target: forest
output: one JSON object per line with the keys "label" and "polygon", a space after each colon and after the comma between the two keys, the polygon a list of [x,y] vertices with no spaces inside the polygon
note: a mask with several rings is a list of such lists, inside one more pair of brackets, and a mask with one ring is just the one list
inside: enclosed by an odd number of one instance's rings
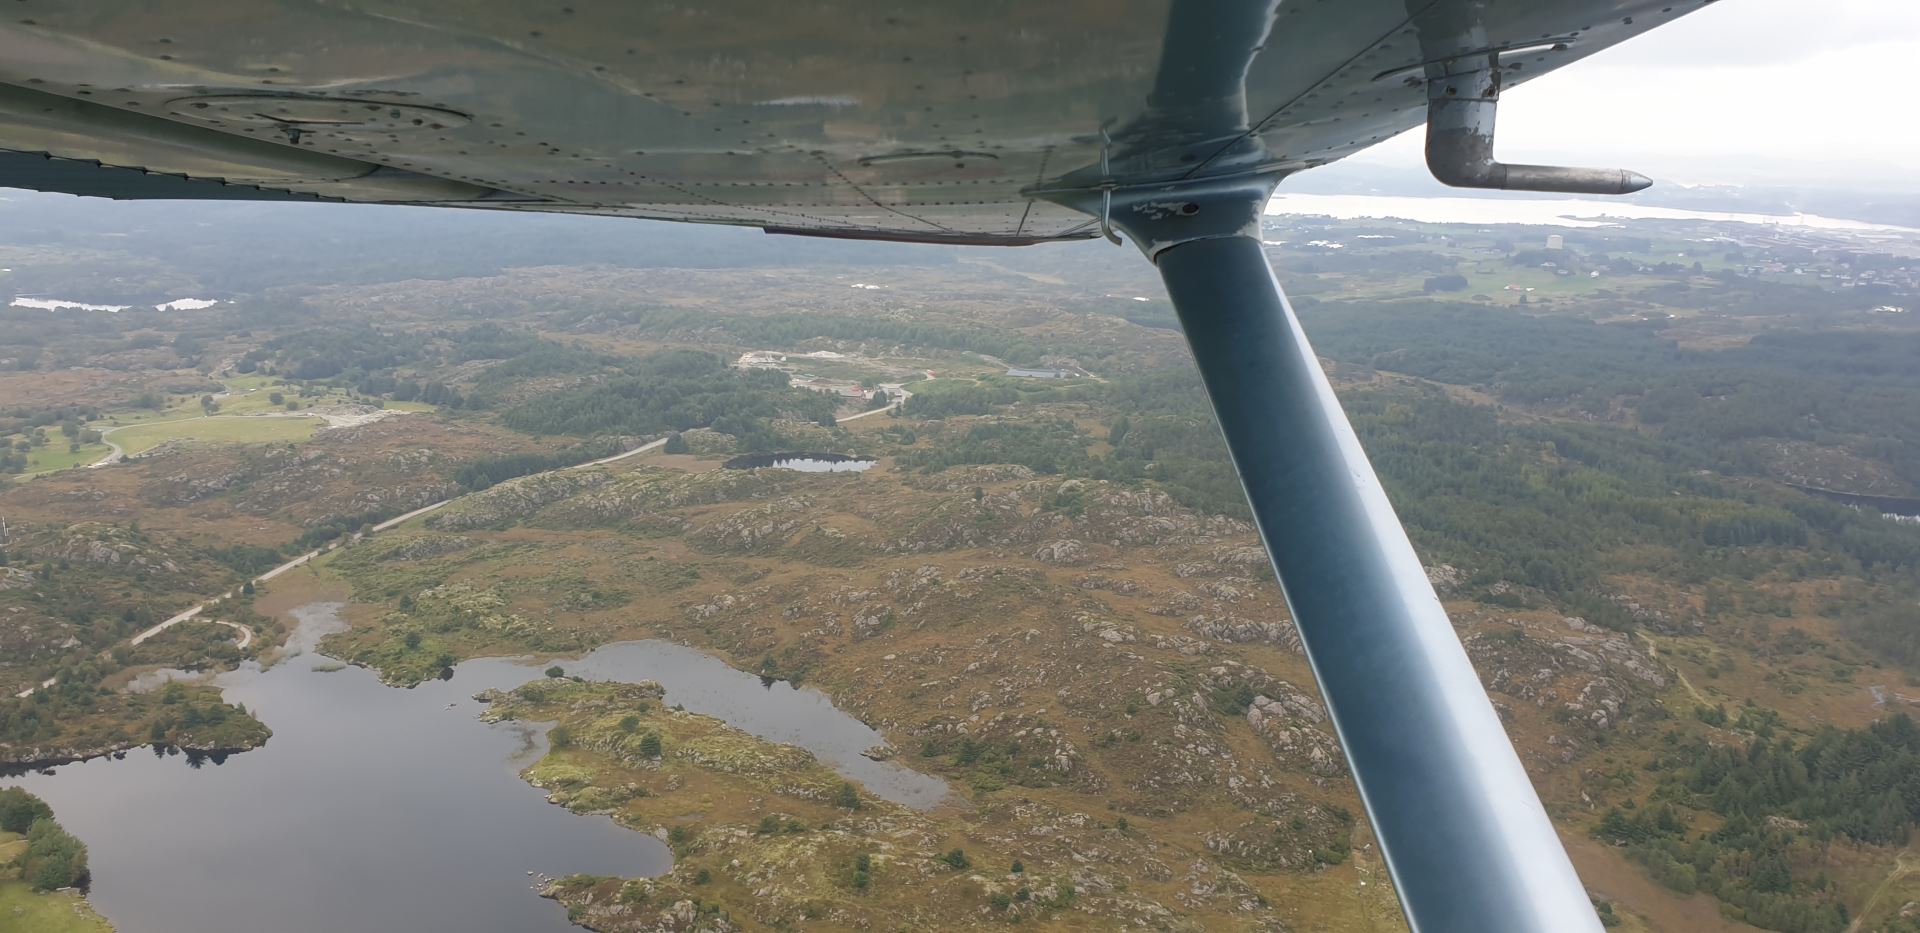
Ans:
{"label": "forest", "polygon": [[574,445],[551,453],[519,453],[476,458],[465,463],[455,473],[455,481],[468,491],[484,489],[508,479],[583,463],[620,452],[621,444],[611,439],[602,439],[597,441]]}
{"label": "forest", "polygon": [[635,307],[623,303],[611,306],[586,306],[555,317],[554,326],[562,328],[625,326],[655,336],[711,342],[716,336],[747,347],[790,347],[809,340],[830,340],[861,346],[920,348],[967,351],[995,357],[1013,365],[1036,364],[1050,348],[1019,334],[991,326],[965,327],[936,323],[901,314],[869,315],[824,312],[814,313],[781,312],[719,315],[698,309],[659,307]]}
{"label": "forest", "polygon": [[65,830],[55,819],[50,807],[35,795],[18,788],[0,788],[0,832],[25,835],[27,845],[14,860],[20,874],[35,890],[46,891],[85,885],[89,879],[88,854],[85,844]]}
{"label": "forest", "polygon": [[[526,379],[545,376],[588,374],[619,365],[618,358],[583,350],[492,322],[467,327],[410,332],[359,324],[319,325],[294,330],[271,340],[242,357],[238,368],[244,373],[257,369],[290,379],[318,381],[400,401],[420,401],[451,408],[489,408],[500,404],[500,394]],[[465,394],[427,375],[482,361],[489,362]]]}
{"label": "forest", "polygon": [[[1920,529],[1783,488],[1716,474],[1717,453],[1704,446],[1600,424],[1503,419],[1495,409],[1456,401],[1436,387],[1394,386],[1346,391],[1341,399],[1412,538],[1429,562],[1458,565],[1482,596],[1518,584],[1572,614],[1623,628],[1631,624],[1609,595],[1608,576],[1636,572],[1696,587],[1717,579],[1752,581],[1777,573],[1795,577],[1841,575],[1899,589],[1920,581]],[[1170,370],[1091,386],[1056,388],[1025,401],[1090,403],[1106,415],[1105,436],[1096,438],[1071,419],[1018,414],[1016,393],[1001,387],[966,387],[915,396],[905,410],[910,416],[990,415],[940,427],[937,441],[903,451],[902,465],[929,472],[960,464],[1019,463],[1044,474],[1157,484],[1184,504],[1204,511],[1246,517],[1243,495],[1196,379]],[[1920,661],[1920,638],[1882,596],[1845,609],[1849,632],[1867,645],[1900,643]],[[1104,456],[1087,452],[1096,439],[1107,442]]]}
{"label": "forest", "polygon": [[[596,353],[491,322],[473,326],[420,333],[394,332],[365,325],[320,326],[301,329],[269,341],[247,357],[281,375],[338,384],[368,395],[423,401],[450,408],[495,411],[504,426],[536,436],[629,437],[709,427],[740,437],[747,450],[778,446],[781,437],[770,423],[784,419],[832,425],[835,399],[821,393],[789,388],[784,372],[733,370],[716,354],[692,350],[664,350],[638,358]],[[532,471],[580,462],[614,451],[591,445],[553,454],[491,459],[471,465],[460,480],[468,489]],[[447,370],[476,362],[489,362],[467,385],[456,388],[418,374]],[[530,381],[564,376],[573,386],[529,394]]]}
{"label": "forest", "polygon": [[1301,303],[1301,314],[1319,352],[1336,359],[1453,384],[1481,387],[1512,404],[1559,407],[1589,416],[1613,417],[1616,402],[1623,402],[1644,430],[1691,451],[1706,467],[1729,473],[1761,473],[1763,452],[1749,441],[1777,438],[1847,446],[1890,465],[1908,484],[1920,489],[1920,407],[1911,403],[1920,386],[1920,333],[1768,330],[1740,346],[1712,351],[1681,349],[1649,323],[1601,324],[1565,317],[1534,317],[1478,306],[1434,301]]}
{"label": "forest", "polygon": [[788,387],[786,373],[775,371],[739,371],[729,368],[718,356],[700,351],[666,351],[623,362],[615,373],[579,386],[538,395],[507,408],[500,417],[506,426],[537,436],[558,434],[588,437],[607,435],[639,436],[707,427],[738,437],[749,450],[778,444],[780,438],[770,423],[778,418],[833,425],[835,398],[822,393]]}
{"label": "forest", "polygon": [[[1744,746],[1670,732],[1665,737],[1665,750],[1653,763],[1658,804],[1609,811],[1593,832],[1597,838],[1621,846],[1659,882],[1683,894],[1703,889],[1730,905],[1741,920],[1784,933],[1838,933],[1849,925],[1848,912],[1835,895],[1833,881],[1817,868],[1827,847],[1842,842],[1903,846],[1920,817],[1920,728],[1906,715],[1891,716],[1860,729],[1825,729],[1800,744],[1775,734],[1768,716],[1757,710],[1743,710],[1732,723],[1723,711],[1702,710],[1702,719],[1752,735]],[[1715,814],[1714,828],[1695,831],[1687,812]]]}

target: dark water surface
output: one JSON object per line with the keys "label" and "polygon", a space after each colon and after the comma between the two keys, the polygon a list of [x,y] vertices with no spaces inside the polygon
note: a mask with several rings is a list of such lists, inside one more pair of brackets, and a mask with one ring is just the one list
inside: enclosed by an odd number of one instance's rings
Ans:
{"label": "dark water surface", "polygon": [[838,472],[862,472],[876,465],[877,461],[831,453],[785,452],[781,453],[750,454],[731,458],[721,465],[727,469],[776,468],[815,473]]}
{"label": "dark water surface", "polygon": [[1906,519],[1920,518],[1920,498],[1871,495],[1846,492],[1793,483],[1784,483],[1790,487],[1820,497],[1861,508],[1873,509],[1885,515]]}
{"label": "dark water surface", "polygon": [[[473,694],[486,688],[511,688],[539,676],[545,663],[483,658],[461,664],[452,679],[405,689],[386,687],[364,668],[316,672],[328,659],[310,652],[263,672],[243,669],[217,678],[229,701],[243,703],[275,731],[266,747],[193,766],[182,756],[158,757],[147,749],[0,781],[28,788],[51,802],[60,820],[90,846],[94,905],[124,933],[218,933],[222,931],[574,931],[559,905],[536,896],[528,871],[636,876],[665,872],[672,858],[664,843],[599,816],[581,816],[550,804],[516,773],[545,753],[544,725],[479,722]],[[702,653],[659,641],[609,645],[563,667],[589,679],[661,681],[668,700],[777,741],[801,745],[877,794],[909,805],[932,806],[948,793],[943,781],[859,755],[881,738],[814,691],[761,680]],[[303,625],[290,644],[307,648],[338,621],[339,604],[314,604],[295,611]]]}

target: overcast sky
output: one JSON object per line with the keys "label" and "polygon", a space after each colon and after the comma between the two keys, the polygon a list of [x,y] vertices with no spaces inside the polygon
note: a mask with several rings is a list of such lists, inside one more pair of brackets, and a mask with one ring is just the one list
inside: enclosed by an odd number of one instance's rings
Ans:
{"label": "overcast sky", "polygon": [[[1566,160],[1642,171],[1659,179],[1693,183],[1756,182],[1775,178],[1920,188],[1920,105],[1913,96],[1920,85],[1920,0],[1721,0],[1660,28],[1521,86],[1502,97],[1498,152],[1504,161]],[[1419,165],[1420,133],[1416,130],[1356,157],[1364,161]]]}

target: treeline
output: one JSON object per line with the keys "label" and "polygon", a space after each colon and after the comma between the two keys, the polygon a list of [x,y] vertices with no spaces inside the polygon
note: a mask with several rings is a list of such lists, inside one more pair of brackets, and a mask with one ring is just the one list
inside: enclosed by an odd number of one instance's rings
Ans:
{"label": "treeline", "polygon": [[[776,446],[782,441],[770,422],[781,418],[832,426],[836,399],[826,394],[789,388],[784,372],[732,370],[718,355],[670,349],[637,359],[594,353],[492,323],[462,329],[421,334],[391,333],[361,324],[307,328],[269,342],[249,358],[278,374],[352,387],[363,394],[461,408],[500,410],[504,425],[533,435],[636,436],[708,427],[740,438],[748,450]],[[562,459],[520,463],[501,458],[469,469],[462,484],[489,483],[523,473],[570,464]],[[478,361],[495,361],[460,390],[424,375]],[[577,376],[577,386],[524,398],[514,397],[514,389],[535,378]]]}
{"label": "treeline", "polygon": [[453,477],[456,483],[470,491],[483,489],[512,478],[572,466],[620,452],[620,444],[610,439],[597,442],[578,445],[550,453],[519,453],[480,458],[462,465]]}
{"label": "treeline", "polygon": [[285,561],[286,549],[248,544],[236,544],[209,550],[209,556],[241,575],[253,577]]}
{"label": "treeline", "polygon": [[1878,600],[1863,598],[1847,600],[1847,604],[1836,606],[1842,633],[1880,656],[1907,667],[1920,667],[1920,625],[1915,622],[1915,607],[1920,605],[1920,595],[1911,586],[1898,589],[1891,597]]}
{"label": "treeline", "polygon": [[[1128,413],[1110,417],[1103,438],[1091,437],[1068,419],[978,424],[944,434],[934,448],[907,452],[901,461],[910,467],[931,471],[962,464],[1015,463],[1049,475],[1055,473],[1122,482],[1155,481],[1181,504],[1206,512],[1244,517],[1248,515],[1243,492],[1196,376],[1184,370],[1120,377],[1108,383],[1082,386],[1020,385],[989,380],[977,385],[932,383],[916,391],[903,408],[904,415],[930,419],[994,413],[1015,402],[1089,401],[1102,409]],[[1097,440],[1105,440],[1110,448],[1105,456],[1090,456],[1086,450]]]}
{"label": "treeline", "polygon": [[[0,306],[0,371],[31,371],[41,367],[56,368],[78,365],[94,354],[140,348],[153,338],[148,335],[129,336],[130,332],[158,324],[162,313],[147,309],[132,308],[120,313],[50,313],[45,310]],[[17,269],[6,278],[12,295],[33,290],[21,280],[22,270]]]}
{"label": "treeline", "polygon": [[[1612,573],[1651,573],[1688,586],[1723,578],[1742,580],[1781,570],[1797,575],[1850,575],[1898,581],[1920,573],[1920,530],[1783,489],[1750,486],[1714,475],[1712,451],[1614,427],[1557,422],[1504,423],[1493,409],[1454,401],[1439,389],[1397,388],[1348,392],[1341,399],[1399,513],[1426,559],[1466,569],[1472,585],[1520,584],[1599,624],[1631,625],[1602,583]],[[1042,472],[1130,482],[1153,481],[1190,508],[1245,517],[1244,496],[1197,379],[1188,373],[1169,371],[1092,386],[1086,397],[1108,414],[1104,439],[1063,418],[948,426],[936,444],[907,450],[900,462],[928,471],[967,463],[1018,463]],[[1004,393],[985,387],[913,398],[906,413],[1002,413]],[[1883,638],[1920,642],[1889,617],[1869,627]],[[1102,438],[1108,443],[1104,456],[1089,453]]]}
{"label": "treeline", "polygon": [[14,860],[19,869],[19,876],[37,890],[44,891],[84,886],[89,879],[87,846],[57,823],[49,806],[38,797],[20,788],[0,788],[0,831],[25,835],[27,846]]}
{"label": "treeline", "polygon": [[1608,399],[1647,377],[1689,365],[1696,356],[1659,337],[1650,325],[1601,325],[1567,317],[1533,317],[1475,305],[1439,301],[1373,302],[1354,301],[1322,302],[1300,301],[1297,308],[1317,351],[1329,357],[1454,384],[1486,387],[1510,402],[1531,403],[1578,398],[1589,392]]}
{"label": "treeline", "polygon": [[[38,617],[56,624],[78,642],[75,655],[101,651],[176,611],[175,598],[166,580],[140,569],[70,560],[60,553],[61,539],[25,534],[19,526],[11,526],[12,541],[0,553],[0,564],[33,574],[31,587],[15,586],[8,594],[13,605],[31,609]],[[181,550],[173,554],[186,572],[195,573],[206,567]],[[134,528],[119,539],[151,547],[151,541]]]}
{"label": "treeline", "polygon": [[26,747],[49,741],[61,735],[64,723],[84,716],[100,708],[100,681],[103,675],[97,663],[89,661],[63,667],[52,674],[58,681],[51,687],[40,687],[27,697],[0,696],[0,746]]}
{"label": "treeline", "polygon": [[1097,387],[1085,385],[1060,385],[1057,381],[986,377],[973,382],[950,380],[929,381],[918,386],[903,408],[903,414],[929,419],[986,414],[1001,406],[1024,402],[1052,402],[1098,398]]}
{"label": "treeline", "polygon": [[1079,432],[1072,422],[1064,419],[1020,421],[984,421],[941,435],[938,442],[928,447],[910,449],[901,455],[900,462],[907,467],[932,472],[965,464],[1016,464],[1025,466],[1040,474],[1093,475],[1095,462],[1087,453],[1089,439]]}
{"label": "treeline", "polygon": [[[263,371],[292,379],[327,382],[365,394],[450,407],[491,407],[503,390],[520,380],[543,376],[589,373],[617,364],[617,359],[488,322],[466,328],[416,332],[388,330],[355,323],[306,327],[276,338],[243,356],[238,366],[241,372]],[[427,374],[478,361],[496,361],[477,376],[468,395]]]}
{"label": "treeline", "polygon": [[1920,391],[1920,333],[1769,332],[1740,347],[1710,351],[1681,349],[1646,323],[1604,325],[1563,317],[1531,317],[1483,307],[1430,301],[1388,303],[1358,302],[1300,303],[1317,349],[1330,357],[1454,384],[1482,387],[1511,403],[1562,406],[1596,416],[1611,417],[1622,404],[1661,437],[1696,450],[1715,470],[1760,473],[1764,451],[1743,442],[1777,438],[1848,447],[1891,466],[1908,481],[1920,486],[1920,407],[1911,403]]}
{"label": "treeline", "polygon": [[[1790,492],[1750,487],[1712,475],[1704,451],[1606,426],[1559,423],[1503,424],[1488,409],[1453,402],[1442,393],[1354,392],[1343,399],[1397,509],[1418,542],[1430,556],[1472,569],[1485,582],[1503,578],[1561,596],[1591,589],[1603,573],[1643,569],[1688,584],[1724,575],[1745,579],[1784,566],[1803,573],[1910,575],[1920,568],[1920,533],[1858,511]],[[1639,566],[1623,555],[1652,545],[1666,548],[1655,566]]]}
{"label": "treeline", "polygon": [[611,323],[630,325],[652,335],[684,337],[725,335],[737,343],[780,348],[819,338],[889,346],[967,351],[997,357],[1013,365],[1037,364],[1051,349],[1023,335],[991,327],[965,328],[935,323],[908,316],[886,317],[825,313],[785,313],[750,315],[716,315],[703,310],[678,308],[599,308],[577,311],[556,320],[556,327],[590,322],[603,327]]}
{"label": "treeline", "polygon": [[1104,478],[1133,480],[1152,479],[1183,505],[1203,511],[1245,518],[1250,516],[1240,483],[1197,375],[1183,369],[1115,380],[1103,387],[1103,402],[1119,414],[1109,423],[1107,440],[1112,449]]}
{"label": "treeline", "polygon": [[99,406],[82,404],[29,406],[11,406],[0,410],[0,435],[4,435],[29,432],[35,429],[55,426],[80,425],[101,417]]}
{"label": "treeline", "polygon": [[777,371],[734,371],[714,354],[679,350],[662,352],[623,364],[618,373],[581,386],[536,396],[508,408],[501,416],[505,426],[536,435],[559,434],[583,436],[656,434],[707,427],[739,437],[748,448],[778,441],[769,422],[781,418],[833,425],[835,401],[830,395],[788,387],[786,374]]}
{"label": "treeline", "polygon": [[[1824,861],[1824,847],[1840,841],[1883,846],[1903,846],[1920,817],[1920,728],[1902,714],[1857,729],[1825,729],[1802,744],[1758,734],[1743,748],[1669,733],[1668,746],[1651,768],[1658,781],[1653,797],[1663,803],[1631,810],[1612,809],[1593,832],[1599,839],[1622,846],[1660,882],[1679,892],[1707,891],[1733,907],[1739,920],[1787,933],[1839,933],[1850,920],[1828,877],[1808,867]],[[1695,833],[1671,804],[1717,814],[1721,819],[1713,830]]]}
{"label": "treeline", "polygon": [[242,372],[258,370],[297,380],[324,380],[348,374],[359,375],[388,370],[421,360],[427,352],[427,340],[420,334],[379,329],[363,324],[329,324],[300,329],[268,341],[243,356],[239,362]]}
{"label": "treeline", "polygon": [[355,534],[371,526],[406,511],[404,508],[388,507],[355,514],[331,515],[307,523],[301,534],[290,546],[289,551],[295,553],[320,547],[340,538]]}
{"label": "treeline", "polygon": [[[142,744],[173,745],[202,749],[250,748],[263,742],[271,732],[241,707],[224,704],[217,689],[205,686],[189,688],[175,682],[159,693],[125,693],[102,688],[103,662],[91,659],[52,670],[58,682],[24,697],[0,696],[0,765],[32,764],[50,747],[90,748],[117,750]],[[117,653],[114,670],[142,657]],[[208,658],[207,650],[194,653],[202,662]]]}
{"label": "treeline", "polygon": [[[20,473],[27,468],[31,456],[36,449],[48,447],[56,443],[56,437],[44,426],[27,426],[24,421],[16,426],[21,433],[16,436],[0,425],[0,473]],[[83,419],[98,416],[97,411],[81,411],[65,414],[58,424],[58,440],[65,445],[69,452],[77,453],[83,445],[98,443],[103,438],[101,432],[84,426]],[[45,417],[47,413],[43,412],[37,417]]]}

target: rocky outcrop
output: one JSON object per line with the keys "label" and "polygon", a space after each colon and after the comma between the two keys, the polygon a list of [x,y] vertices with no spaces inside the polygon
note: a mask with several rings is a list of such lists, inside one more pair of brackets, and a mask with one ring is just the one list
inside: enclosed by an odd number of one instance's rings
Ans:
{"label": "rocky outcrop", "polygon": [[719,432],[709,428],[699,428],[682,432],[681,436],[688,446],[690,453],[701,455],[716,455],[734,453],[739,449],[739,440],[732,435]]}
{"label": "rocky outcrop", "polygon": [[1465,577],[1464,573],[1452,565],[1444,564],[1430,565],[1424,568],[1428,580],[1438,595],[1445,596],[1457,590]]}
{"label": "rocky outcrop", "polygon": [[1298,633],[1290,620],[1250,620],[1231,615],[1202,615],[1189,616],[1186,627],[1197,635],[1219,642],[1234,644],[1259,643],[1275,645],[1300,654],[1302,647]]}
{"label": "rocky outcrop", "polygon": [[1084,564],[1091,559],[1086,547],[1082,542],[1071,539],[1059,539],[1043,545],[1032,554],[1033,558],[1044,563],[1070,566]]}
{"label": "rocky outcrop", "polygon": [[180,564],[160,551],[136,532],[122,526],[93,522],[85,522],[66,527],[54,549],[58,559],[109,568],[173,574],[181,570]]}
{"label": "rocky outcrop", "polygon": [[373,559],[381,561],[413,561],[433,558],[455,553],[474,547],[478,542],[469,536],[427,533],[414,535],[381,543]]}
{"label": "rocky outcrop", "polygon": [[474,529],[505,524],[531,515],[542,508],[608,482],[608,474],[593,470],[576,470],[532,475],[506,481],[480,492],[465,497],[451,506],[429,517],[426,522],[429,527],[453,531]]}
{"label": "rocky outcrop", "polygon": [[[1463,642],[1488,689],[1547,711],[1556,721],[1600,731],[1611,730],[1631,715],[1637,702],[1668,685],[1668,674],[1625,634],[1602,629],[1574,616],[1562,620],[1566,633],[1549,635],[1516,626],[1495,628],[1468,636]],[[1563,758],[1570,760],[1577,750],[1569,735],[1559,742]]]}
{"label": "rocky outcrop", "polygon": [[1248,708],[1245,719],[1281,760],[1303,764],[1311,773],[1324,777],[1337,777],[1345,772],[1343,756],[1335,739],[1319,727],[1325,720],[1319,701],[1296,691],[1285,691],[1278,699],[1258,694]]}
{"label": "rocky outcrop", "polygon": [[1214,515],[1202,515],[1179,504],[1168,494],[1156,488],[1078,479],[1059,481],[1038,481],[1022,485],[1022,495],[1029,501],[1046,504],[1071,514],[1075,538],[1116,546],[1139,546],[1247,534],[1252,527],[1236,519]]}
{"label": "rocky outcrop", "polygon": [[906,479],[909,484],[920,488],[946,492],[963,492],[973,488],[1008,482],[1024,482],[1034,479],[1035,473],[1028,467],[1010,464],[956,466],[930,475],[911,475]]}
{"label": "rocky outcrop", "polygon": [[684,521],[681,516],[661,516],[660,512],[691,506],[761,499],[779,495],[808,478],[803,475],[786,471],[764,470],[711,470],[695,473],[642,469],[613,477],[606,483],[584,491],[549,509],[544,517],[557,524],[576,526],[617,523],[634,519]]}
{"label": "rocky outcrop", "polygon": [[1703,627],[1700,619],[1684,616],[1645,604],[1641,601],[1623,594],[1610,594],[1607,598],[1625,612],[1634,624],[1648,627],[1656,631],[1681,634],[1697,632]]}
{"label": "rocky outcrop", "polygon": [[690,542],[706,550],[731,553],[767,553],[778,549],[797,531],[812,524],[812,500],[805,497],[786,497],[767,504],[742,510],[715,522],[697,528],[686,537]]}

